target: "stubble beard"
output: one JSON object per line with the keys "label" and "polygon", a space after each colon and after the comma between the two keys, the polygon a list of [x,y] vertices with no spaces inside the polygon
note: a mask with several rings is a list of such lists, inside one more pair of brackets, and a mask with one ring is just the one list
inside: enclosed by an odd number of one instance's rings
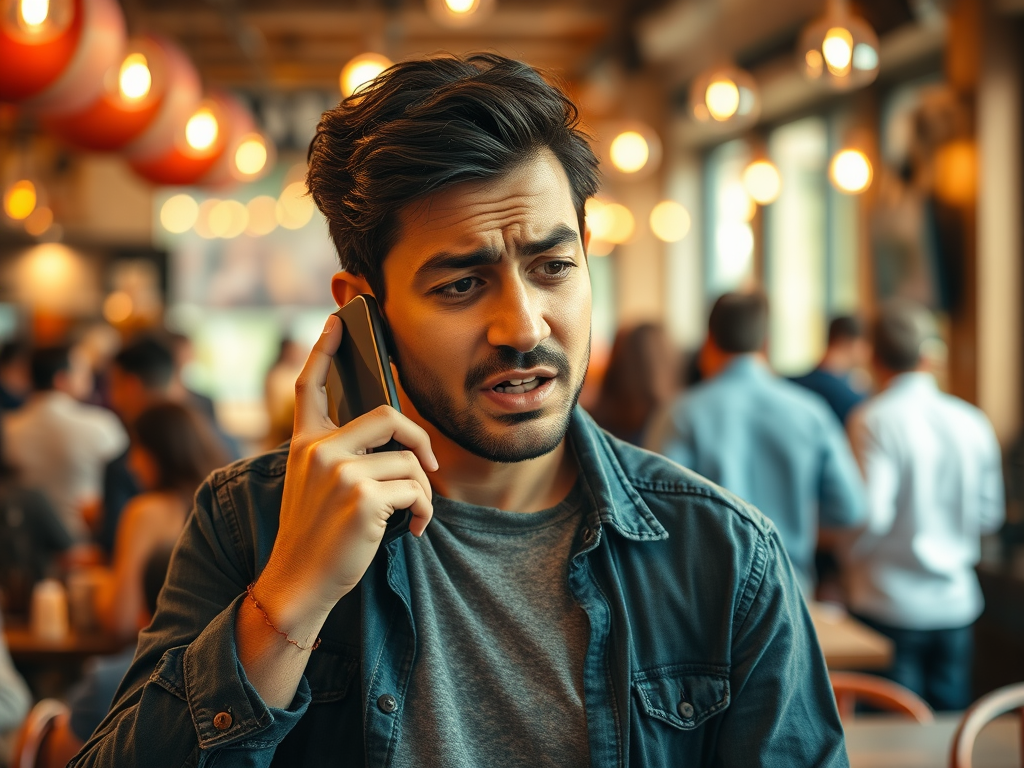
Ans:
{"label": "stubble beard", "polygon": [[[497,434],[485,424],[485,418],[476,412],[473,405],[460,409],[446,387],[438,378],[423,370],[407,377],[401,376],[402,387],[419,414],[453,442],[473,454],[497,463],[515,463],[540,457],[554,451],[565,437],[584,383],[590,355],[590,341],[589,337],[584,358],[577,370],[579,377],[571,396],[561,404],[547,403],[538,410],[488,417],[507,427]],[[570,378],[573,367],[564,352],[546,347],[539,347],[524,354],[509,347],[500,347],[491,359],[473,368],[466,376],[465,391],[472,402],[484,380],[501,371],[545,366],[552,367],[557,371],[560,382]],[[522,428],[530,423],[545,418],[554,419],[548,427]],[[549,413],[552,408],[559,408],[556,414]]]}

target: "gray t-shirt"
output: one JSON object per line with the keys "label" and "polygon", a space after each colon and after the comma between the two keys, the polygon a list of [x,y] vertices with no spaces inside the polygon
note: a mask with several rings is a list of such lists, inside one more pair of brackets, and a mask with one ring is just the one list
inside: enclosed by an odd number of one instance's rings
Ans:
{"label": "gray t-shirt", "polygon": [[589,766],[589,749],[584,698],[583,668],[589,635],[589,620],[568,591],[569,554],[583,518],[583,496],[578,486],[555,508],[533,513],[515,513],[465,504],[434,496],[434,517],[423,538],[405,540],[417,640],[417,654],[402,717],[402,728],[394,764],[401,767],[550,766]]}

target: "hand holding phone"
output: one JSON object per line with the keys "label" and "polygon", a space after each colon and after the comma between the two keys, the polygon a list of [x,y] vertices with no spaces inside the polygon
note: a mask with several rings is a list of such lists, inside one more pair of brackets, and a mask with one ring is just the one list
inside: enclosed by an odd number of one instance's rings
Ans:
{"label": "hand holding phone", "polygon": [[[281,626],[315,630],[340,598],[358,584],[378,551],[391,519],[407,508],[411,513],[411,532],[417,536],[424,531],[432,516],[431,487],[426,473],[438,469],[427,432],[389,404],[375,408],[338,427],[331,421],[326,389],[334,357],[345,335],[341,319],[331,316],[296,382],[295,426],[286,466],[278,532],[270,557],[256,584],[261,601]],[[379,451],[390,443],[407,447],[403,450]]]}

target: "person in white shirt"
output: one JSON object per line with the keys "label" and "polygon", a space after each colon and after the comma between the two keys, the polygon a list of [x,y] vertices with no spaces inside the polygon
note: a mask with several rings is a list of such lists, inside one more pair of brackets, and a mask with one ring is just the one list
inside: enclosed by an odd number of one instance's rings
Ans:
{"label": "person in white shirt", "polygon": [[125,450],[129,438],[117,415],[107,409],[81,402],[83,377],[68,346],[37,348],[30,357],[33,393],[23,408],[6,415],[4,425],[4,452],[7,462],[18,470],[24,485],[37,488],[46,495],[69,532],[80,542],[89,539],[89,519],[98,512],[103,473],[106,463]]}
{"label": "person in white shirt", "polygon": [[970,704],[970,677],[973,649],[972,626],[983,609],[983,597],[973,568],[980,558],[980,537],[1001,527],[1005,512],[1001,452],[990,422],[978,408],[939,390],[921,350],[935,328],[930,313],[913,303],[898,300],[885,304],[873,328],[874,368],[881,392],[852,413],[848,427],[853,448],[865,478],[869,497],[868,524],[849,542],[845,554],[851,611],[894,640],[895,652],[889,676],[924,697],[936,710],[961,709]]}

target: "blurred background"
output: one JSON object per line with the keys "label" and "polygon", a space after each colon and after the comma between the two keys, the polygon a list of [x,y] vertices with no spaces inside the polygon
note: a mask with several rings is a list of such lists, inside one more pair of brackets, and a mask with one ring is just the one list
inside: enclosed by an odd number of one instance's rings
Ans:
{"label": "blurred background", "polygon": [[[1005,602],[1005,617],[978,636],[1006,652],[979,690],[1024,677],[1019,652],[1024,636],[1024,536],[1020,536],[1024,406],[1024,268],[1022,264],[1022,92],[1024,88],[1024,1],[1015,0],[248,0],[1,0],[0,5],[0,340],[23,339],[35,347],[67,341],[82,353],[100,384],[110,358],[140,333],[171,333],[182,386],[211,401],[218,427],[244,456],[288,437],[290,384],[333,306],[328,281],[338,264],[321,215],[304,194],[305,152],[320,114],[392,61],[440,52],[494,51],[522,59],[561,80],[577,102],[602,159],[603,191],[587,208],[594,239],[589,260],[594,290],[593,369],[582,401],[593,408],[617,332],[656,325],[673,351],[670,392],[683,386],[706,332],[709,307],[723,291],[763,287],[771,304],[768,357],[776,373],[795,377],[815,367],[825,351],[829,321],[838,314],[869,318],[884,299],[902,295],[928,306],[938,317],[941,341],[929,352],[942,387],[984,409],[1007,456],[1008,525],[986,544],[985,558],[1004,565],[986,591],[990,613]],[[106,405],[104,389],[97,384],[86,399]]]}

